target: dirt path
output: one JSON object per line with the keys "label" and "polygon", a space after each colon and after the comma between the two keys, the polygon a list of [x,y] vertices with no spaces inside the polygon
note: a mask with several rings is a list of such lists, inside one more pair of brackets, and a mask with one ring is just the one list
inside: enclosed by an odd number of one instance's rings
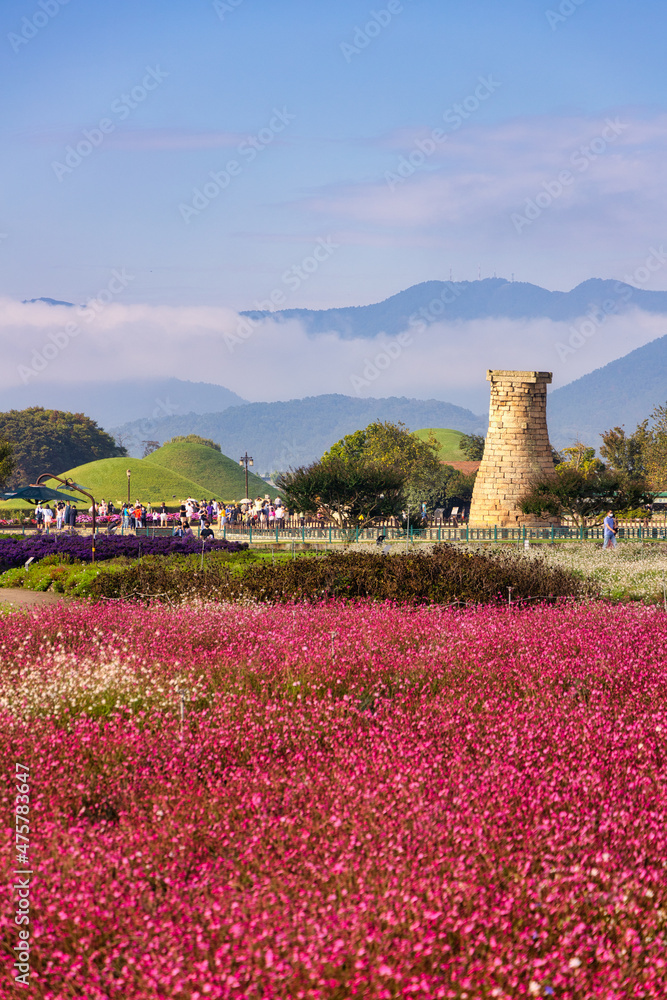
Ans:
{"label": "dirt path", "polygon": [[0,605],[7,605],[17,608],[33,608],[54,605],[68,599],[64,595],[51,592],[40,592],[29,590],[22,588],[0,588]]}

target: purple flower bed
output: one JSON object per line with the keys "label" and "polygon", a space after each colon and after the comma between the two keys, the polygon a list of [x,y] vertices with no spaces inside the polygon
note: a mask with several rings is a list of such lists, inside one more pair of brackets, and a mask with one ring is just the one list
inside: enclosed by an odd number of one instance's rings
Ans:
{"label": "purple flower bed", "polygon": [[[62,553],[82,561],[92,561],[92,537],[63,534],[33,536],[20,539],[0,538],[0,572],[23,565],[30,557],[39,560],[49,555]],[[201,552],[203,541],[193,536],[181,537],[137,537],[132,534],[118,537],[104,535],[96,539],[95,558],[97,562],[123,556],[136,559],[139,555],[193,554]],[[220,539],[205,542],[206,552],[211,550],[237,552],[247,548],[247,543],[230,542]]]}

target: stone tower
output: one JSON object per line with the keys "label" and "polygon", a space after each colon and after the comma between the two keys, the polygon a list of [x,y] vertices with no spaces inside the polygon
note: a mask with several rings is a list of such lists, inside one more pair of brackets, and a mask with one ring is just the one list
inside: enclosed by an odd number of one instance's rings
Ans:
{"label": "stone tower", "polygon": [[482,461],[477,476],[473,493],[469,522],[473,526],[493,526],[514,527],[525,524],[558,524],[557,518],[539,519],[521,512],[517,502],[535,474],[552,473],[554,468],[546,421],[546,390],[553,377],[550,372],[489,370],[486,375],[491,384],[489,427]]}

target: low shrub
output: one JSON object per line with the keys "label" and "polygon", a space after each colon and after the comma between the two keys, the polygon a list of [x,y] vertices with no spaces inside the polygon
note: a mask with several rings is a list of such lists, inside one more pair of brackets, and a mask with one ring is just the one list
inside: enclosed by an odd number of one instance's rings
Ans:
{"label": "low shrub", "polygon": [[121,571],[110,575],[101,570],[91,583],[91,597],[144,600],[166,599],[178,602],[189,599],[230,600],[250,599],[261,602],[312,601],[332,598],[354,599],[363,598],[415,604],[481,603],[516,600],[595,596],[595,586],[562,567],[550,567],[544,561],[512,552],[485,553],[464,551],[454,546],[441,545],[429,553],[413,553],[390,556],[374,553],[328,553],[317,557],[279,560],[274,566],[267,561],[250,563],[241,571],[213,555],[207,558],[202,571],[198,558],[148,559],[133,563]]}

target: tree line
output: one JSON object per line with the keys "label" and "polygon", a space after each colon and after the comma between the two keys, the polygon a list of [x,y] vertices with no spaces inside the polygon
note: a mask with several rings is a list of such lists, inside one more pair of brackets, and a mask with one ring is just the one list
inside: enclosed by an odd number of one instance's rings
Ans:
{"label": "tree line", "polygon": [[[436,509],[468,504],[472,496],[475,474],[466,474],[440,460],[438,443],[433,433],[424,441],[401,423],[377,421],[337,441],[317,462],[278,474],[276,484],[293,507],[306,514],[322,511],[343,527],[366,527],[385,519],[409,513],[411,523],[418,526],[423,509],[431,516]],[[630,434],[618,425],[603,434],[599,459],[592,447],[579,442],[554,454],[554,472],[536,477],[520,502],[524,513],[539,517],[568,515],[582,526],[608,509],[625,514],[643,515],[658,493],[667,491],[667,404],[659,407]],[[33,407],[0,414],[0,488],[11,489],[33,482],[42,472],[60,473],[90,461],[127,455],[127,450],[84,414]],[[463,456],[474,461],[482,459],[485,439],[479,435],[462,435],[458,444]],[[204,444],[220,450],[215,442],[190,435],[171,440]]]}
{"label": "tree line", "polygon": [[124,457],[127,453],[126,449],[116,444],[113,438],[84,414],[34,407],[11,411],[0,413],[0,488],[9,490],[33,483],[44,472],[61,473],[85,463],[111,457]]}
{"label": "tree line", "polygon": [[657,494],[667,491],[667,405],[656,407],[649,418],[640,423],[630,435],[618,425],[601,435],[600,459],[596,456],[595,449],[579,441],[556,456],[554,474],[538,477],[532,482],[521,503],[523,512],[537,517],[569,515],[578,526],[585,526],[590,519],[598,519],[607,509],[628,516],[644,516],[649,512]]}

